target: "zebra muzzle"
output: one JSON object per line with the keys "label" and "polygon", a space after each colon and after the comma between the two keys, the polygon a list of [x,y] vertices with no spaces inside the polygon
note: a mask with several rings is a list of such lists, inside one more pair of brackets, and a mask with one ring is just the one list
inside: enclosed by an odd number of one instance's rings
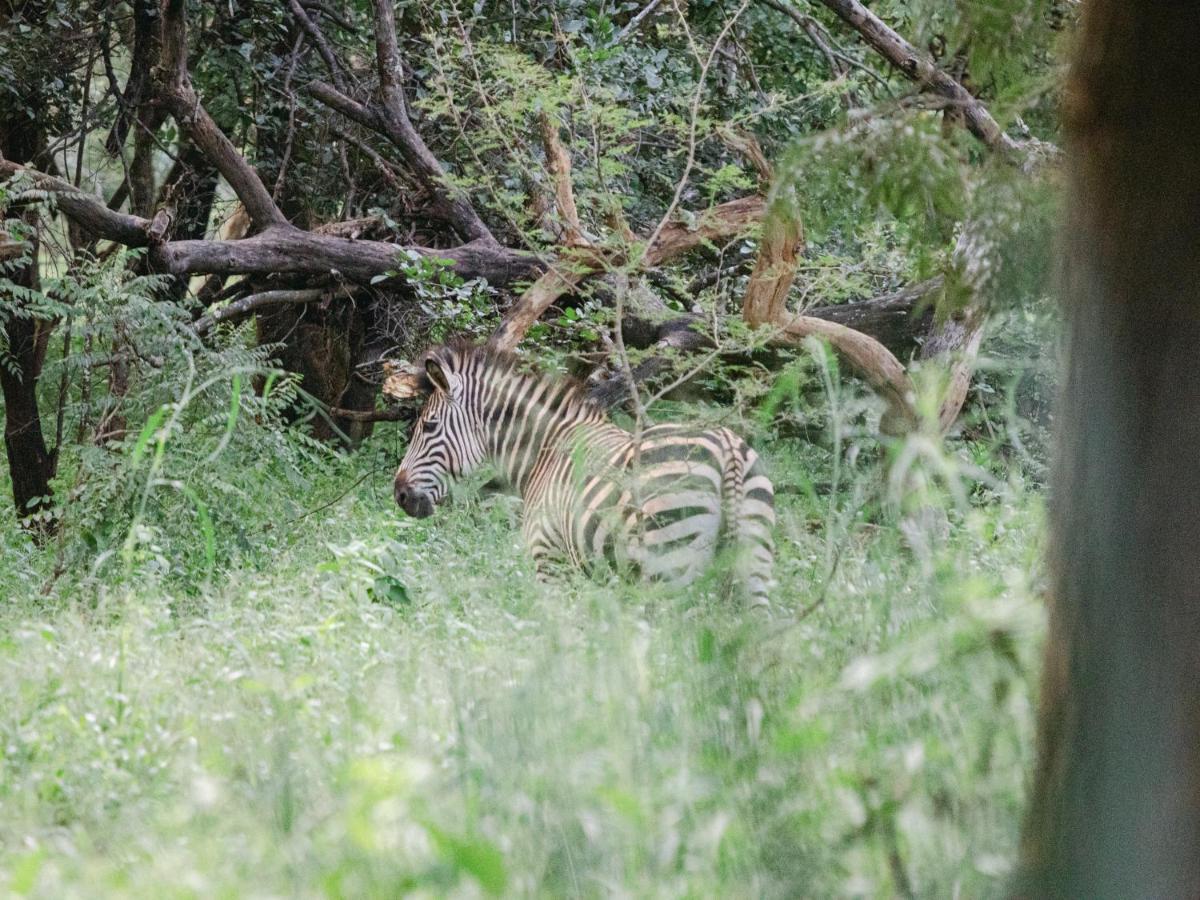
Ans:
{"label": "zebra muzzle", "polygon": [[424,518],[432,515],[434,508],[433,498],[427,493],[410,485],[405,478],[397,477],[394,487],[395,500],[405,513],[415,518]]}

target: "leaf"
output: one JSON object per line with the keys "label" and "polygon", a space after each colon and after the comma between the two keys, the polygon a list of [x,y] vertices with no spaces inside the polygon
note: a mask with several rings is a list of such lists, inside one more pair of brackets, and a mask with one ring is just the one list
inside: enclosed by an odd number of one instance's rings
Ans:
{"label": "leaf", "polygon": [[393,576],[384,574],[376,577],[370,590],[371,598],[377,602],[385,602],[395,606],[408,606],[412,602],[406,586]]}
{"label": "leaf", "polygon": [[154,411],[149,417],[143,427],[135,444],[131,458],[131,466],[136,469],[142,458],[149,442],[160,426],[166,414],[167,406],[163,405]]}
{"label": "leaf", "polygon": [[10,865],[8,888],[17,896],[22,896],[32,892],[46,856],[46,852],[39,848],[18,856],[15,862]]}
{"label": "leaf", "polygon": [[207,507],[195,490],[187,486],[181,486],[181,490],[193,503],[196,509],[201,531],[205,544],[205,558],[206,566],[210,571],[215,564],[216,552],[215,529]]}
{"label": "leaf", "polygon": [[432,826],[427,826],[430,834],[447,860],[476,879],[485,892],[493,896],[500,896],[507,888],[507,876],[502,854],[493,844],[481,838],[458,838]]}
{"label": "leaf", "polygon": [[216,447],[205,460],[206,463],[211,463],[223,452],[232,436],[233,430],[237,422],[240,410],[242,381],[240,373],[235,373],[232,378],[230,405],[227,414],[226,426],[223,434]]}

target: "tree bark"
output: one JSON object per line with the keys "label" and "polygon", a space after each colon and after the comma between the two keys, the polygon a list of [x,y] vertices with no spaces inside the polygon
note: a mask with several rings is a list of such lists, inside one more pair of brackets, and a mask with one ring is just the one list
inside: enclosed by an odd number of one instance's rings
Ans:
{"label": "tree bark", "polygon": [[450,248],[407,247],[382,241],[360,240],[305,231],[285,223],[272,226],[248,238],[236,240],[171,240],[159,243],[151,240],[148,219],[111,210],[97,197],[78,190],[63,180],[9,161],[0,161],[0,175],[11,175],[23,170],[31,176],[37,188],[54,193],[60,210],[95,236],[133,247],[149,247],[148,258],[154,270],[169,274],[275,274],[329,276],[333,270],[350,279],[364,281],[395,270],[402,251],[407,249],[454,262],[454,270],[466,279],[481,277],[498,287],[541,273],[546,264],[535,255],[488,241],[476,241]]}
{"label": "tree bark", "polygon": [[1200,339],[1200,165],[1200,69],[1195,64],[1194,36],[1200,32],[1200,7],[1192,3],[1139,0],[1094,0],[1086,6],[1066,103],[1071,165],[1064,256],[1068,347],[1052,514],[1051,603],[1039,725],[1039,752],[1024,832],[1019,897],[1200,897],[1200,475],[1200,380],[1195,361]]}
{"label": "tree bark", "polygon": [[917,338],[928,333],[933,320],[933,301],[942,289],[944,278],[937,276],[890,293],[863,300],[806,310],[805,316],[839,323],[874,338],[899,358],[905,358],[917,344]]}
{"label": "tree bark", "polygon": [[968,130],[991,149],[1005,153],[1019,150],[1021,145],[1006,134],[984,105],[948,73],[939,68],[929,55],[919,50],[892,29],[858,0],[817,0],[855,30],[863,40],[906,77],[922,87],[954,104],[963,116],[963,121]]}
{"label": "tree bark", "polygon": [[[45,442],[37,398],[37,385],[52,328],[51,323],[31,318],[11,316],[4,322],[11,365],[0,366],[0,384],[5,404],[5,445],[10,474],[14,504],[19,517],[23,518],[51,506],[50,480],[54,475],[55,461]],[[37,283],[36,263],[32,263],[10,277],[13,282],[25,287],[34,287]],[[40,525],[34,531],[45,530]]]}
{"label": "tree bark", "polygon": [[386,137],[400,153],[410,171],[435,200],[438,216],[450,222],[464,239],[470,242],[495,243],[495,239],[463,192],[448,181],[445,171],[411,121],[403,90],[403,77],[395,32],[395,16],[392,0],[373,0],[377,68],[380,82],[378,96],[372,103],[362,103],[345,93],[345,83],[340,78],[341,70],[318,27],[306,15],[301,24],[318,45],[337,87],[317,81],[309,83],[309,90],[313,97],[353,121]]}
{"label": "tree bark", "polygon": [[[20,518],[48,509],[51,495],[50,480],[54,476],[55,461],[45,442],[37,398],[37,386],[52,326],[49,322],[13,313],[3,315],[3,330],[7,345],[5,364],[0,365],[0,390],[3,394],[5,422],[4,435],[15,507]],[[38,108],[36,84],[21,103],[13,105],[0,100],[0,156],[22,162],[32,161],[45,144],[40,124],[28,111]],[[38,243],[35,237],[29,250],[29,264],[6,276],[17,286],[36,289],[38,283]],[[6,21],[12,13],[11,4],[0,4],[0,21]],[[5,306],[19,302],[12,297],[1,297]],[[22,13],[36,17],[37,10],[25,8]],[[36,212],[30,215],[30,224],[36,226]],[[35,526],[34,532],[44,531],[44,526]]]}

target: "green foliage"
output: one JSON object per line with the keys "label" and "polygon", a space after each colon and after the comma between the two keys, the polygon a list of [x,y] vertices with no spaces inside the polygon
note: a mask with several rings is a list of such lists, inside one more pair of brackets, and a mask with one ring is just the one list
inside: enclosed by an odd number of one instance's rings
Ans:
{"label": "green foliage", "polygon": [[[58,568],[93,580],[114,567],[153,583],[159,581],[189,589],[252,549],[246,535],[271,526],[257,518],[263,511],[257,489],[265,477],[300,486],[331,458],[330,451],[287,424],[300,399],[297,380],[270,365],[271,347],[248,348],[246,329],[225,332],[215,344],[202,344],[191,329],[191,312],[164,297],[165,280],[159,277],[132,275],[134,254],[114,253],[104,262],[78,265],[70,275],[44,281],[43,292],[55,298],[71,322],[72,348],[48,363],[42,387],[62,408],[63,434],[79,436],[59,446],[58,494],[69,499],[54,512],[61,535],[55,552]],[[127,372],[128,388],[116,396],[103,391],[117,365]],[[72,385],[68,394],[60,393],[61,384]]]}
{"label": "green foliage", "polygon": [[[539,127],[547,115],[568,149],[583,230],[614,257],[629,250],[615,213],[645,238],[678,194],[673,220],[692,226],[707,207],[757,188],[746,160],[726,142],[730,132],[756,134],[777,169],[773,197],[803,220],[807,237],[791,308],[871,297],[937,272],[948,276],[944,313],[971,287],[996,319],[961,429],[945,443],[926,429],[898,441],[879,438],[881,406],[821,343],[777,355],[736,316],[758,244],[753,235],[702,249],[629,289],[652,292],[646,307],[699,313],[724,355],[683,360],[703,398],[659,400],[649,417],[728,426],[754,439],[778,488],[776,618],[753,621],[708,582],[682,593],[577,579],[558,589],[538,584],[520,544],[518,504],[467,483],[432,520],[399,518],[388,489],[406,426],[381,425],[356,455],[344,457],[306,436],[313,404],[245,324],[197,339],[193,310],[171,279],[146,275],[139,253],[44,253],[36,290],[12,283],[23,258],[0,267],[0,326],[27,316],[56,325],[38,391],[58,465],[45,545],[36,546],[5,511],[0,524],[0,891],[17,895],[283,895],[1000,896],[1014,858],[1032,744],[1035,664],[1040,637],[1047,400],[1055,390],[1055,320],[1046,298],[1057,186],[997,162],[817,8],[812,17],[848,73],[835,78],[826,52],[774,9],[709,0],[665,5],[627,32],[645,2],[419,3],[396,7],[408,97],[419,131],[503,242],[541,252],[557,243]],[[286,3],[191,3],[191,74],[207,109],[273,188],[286,161],[280,201],[299,224],[370,214],[396,242],[442,248],[458,238],[358,144],[395,154],[375,135],[334,117],[301,88],[326,73],[318,53],[299,52]],[[880,0],[871,8],[965,77],[1007,127],[1052,139],[1062,3]],[[51,135],[70,136],[82,113],[87,57],[100,67],[101,8],[49,2],[47,29],[15,16],[1,27],[0,111],[33,111]],[[402,354],[456,334],[486,335],[508,298],[426,254],[404,253],[378,288],[372,323]],[[562,299],[524,343],[543,369],[606,356],[614,328],[612,286]],[[354,0],[321,25],[349,63],[357,97],[373,90],[370,3]],[[19,179],[0,189],[0,217],[14,238],[29,236],[18,215],[53,208]],[[84,150],[85,176],[112,189],[124,172],[92,136]],[[912,367],[924,418],[936,410],[941,367]],[[90,117],[101,135],[118,109],[97,74]],[[114,4],[112,65],[125,76],[125,4]],[[168,123],[155,139],[174,151],[179,132]],[[0,365],[13,365],[0,334]]]}
{"label": "green foliage", "polygon": [[[0,687],[9,699],[1,725],[0,868],[8,892],[155,895],[164,892],[362,895],[406,893],[581,894],[598,884],[640,895],[1000,895],[1014,857],[1033,727],[1032,675],[1040,631],[1041,502],[1017,468],[993,458],[981,469],[974,444],[954,441],[944,452],[921,437],[881,446],[863,419],[873,405],[839,375],[833,356],[814,349],[783,372],[752,422],[719,407],[671,410],[757,432],[779,492],[777,618],[761,622],[726,604],[712,585],[679,594],[578,580],[555,590],[538,585],[520,543],[511,501],[467,487],[431,520],[399,519],[373,454],[278,466],[233,438],[206,474],[194,461],[220,443],[231,414],[229,386],[168,407],[116,449],[135,486],[144,483],[158,451],[161,480],[191,468],[193,488],[215,518],[229,499],[215,490],[238,466],[255,469],[240,532],[227,515],[214,528],[216,567],[209,572],[202,548],[182,555],[169,517],[187,518],[189,500],[173,488],[154,489],[142,523],[158,536],[137,541],[133,565],[71,566],[54,581],[52,557],[29,554],[10,519],[0,548],[0,584],[14,601],[0,610]],[[203,406],[212,422],[196,451],[167,422]],[[192,584],[160,571],[154,541],[167,565],[190,567]],[[75,507],[105,506],[98,493],[80,497]],[[238,418],[245,428],[251,397],[244,391]],[[787,429],[808,439],[764,437]]]}
{"label": "green foliage", "polygon": [[[495,291],[481,278],[467,280],[454,273],[452,261],[423,255],[413,251],[401,251],[404,259],[395,273],[402,276],[406,287],[418,302],[418,306],[430,321],[429,334],[432,342],[442,342],[456,335],[483,337],[489,333],[498,315],[495,300]],[[377,281],[390,276],[377,276]]]}

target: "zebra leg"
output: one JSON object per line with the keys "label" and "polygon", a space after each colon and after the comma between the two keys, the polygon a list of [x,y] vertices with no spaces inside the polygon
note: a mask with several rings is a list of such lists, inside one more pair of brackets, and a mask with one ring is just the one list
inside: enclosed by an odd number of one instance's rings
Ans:
{"label": "zebra leg", "polygon": [[534,552],[533,556],[534,560],[536,580],[541,584],[549,586],[565,586],[569,579],[569,573],[572,568],[561,555]]}
{"label": "zebra leg", "polygon": [[757,452],[744,445],[744,467],[740,467],[743,475],[734,493],[732,532],[734,545],[734,576],[738,590],[750,608],[769,610],[769,595],[773,585],[774,546],[773,533],[775,521],[773,484],[765,474]]}
{"label": "zebra leg", "polygon": [[539,583],[554,586],[565,585],[568,579],[568,572],[572,568],[567,557],[562,551],[554,531],[547,516],[539,508],[527,513],[522,529],[526,546],[534,562],[536,579]]}

